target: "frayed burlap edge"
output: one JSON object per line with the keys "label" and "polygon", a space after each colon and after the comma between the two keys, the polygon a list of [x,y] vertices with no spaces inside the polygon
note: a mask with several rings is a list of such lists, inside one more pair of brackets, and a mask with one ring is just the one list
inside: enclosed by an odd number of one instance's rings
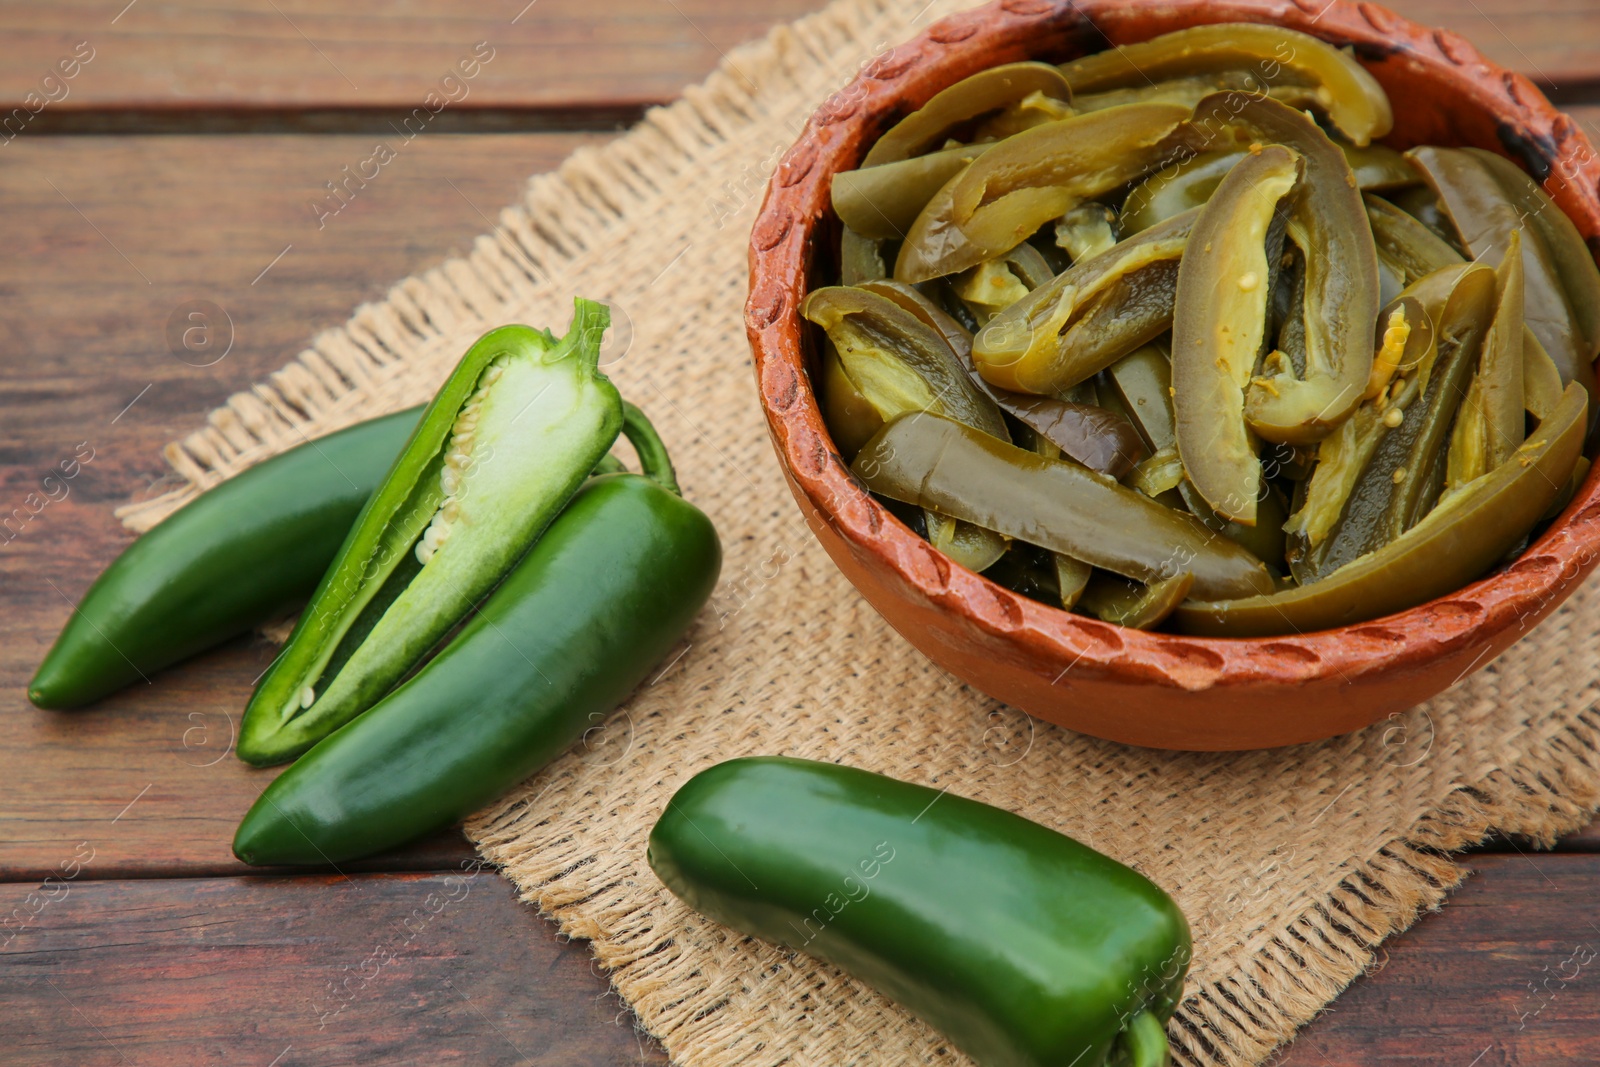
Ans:
{"label": "frayed burlap edge", "polygon": [[[118,510],[127,526],[145,530],[198,493],[269,455],[384,409],[395,409],[427,399],[438,379],[405,372],[408,365],[447,366],[462,331],[503,322],[508,308],[527,307],[607,235],[644,216],[669,180],[694,167],[702,151],[764,121],[768,94],[799,91],[813,101],[841,82],[833,56],[860,52],[864,42],[908,36],[915,21],[885,0],[838,0],[827,9],[737,51],[711,76],[670,107],[653,110],[635,130],[599,150],[580,150],[554,173],[531,179],[522,204],[504,209],[494,233],[478,237],[471,253],[396,284],[383,302],[361,306],[343,327],[325,332],[283,369],[212,413],[206,426],[167,447],[166,458],[185,483],[180,489]],[[1544,844],[1584,824],[1600,801],[1600,724],[1590,708],[1536,743],[1516,765],[1458,785],[1407,831],[1348,867],[1337,887],[1291,922],[1254,934],[1245,964],[1230,976],[1193,986],[1171,1028],[1179,1061],[1225,1067],[1258,1063],[1373,963],[1376,945],[1442,902],[1465,873],[1447,854],[1498,832],[1522,834]],[[591,938],[617,989],[670,1051],[699,1065],[738,1063],[737,1040],[718,1028],[737,1024],[695,997],[697,970],[667,939],[641,945],[615,926],[602,932],[581,906],[605,885],[574,894],[568,876],[593,859],[590,843],[574,834],[532,856],[515,847],[528,807],[524,797],[483,814],[467,828],[488,858],[504,867],[527,899],[574,937]]]}

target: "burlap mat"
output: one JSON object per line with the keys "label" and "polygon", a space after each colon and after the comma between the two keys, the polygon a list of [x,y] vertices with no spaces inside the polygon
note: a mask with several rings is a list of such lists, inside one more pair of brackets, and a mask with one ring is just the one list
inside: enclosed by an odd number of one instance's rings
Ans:
{"label": "burlap mat", "polygon": [[1374,945],[1441,901],[1463,871],[1443,855],[1500,828],[1547,841],[1584,823],[1600,795],[1594,691],[1600,655],[1592,638],[1600,602],[1592,585],[1506,655],[1431,703],[1359,734],[1316,745],[1260,753],[1188,755],[1128,749],[1032,721],[945,676],[893,632],[842,578],[805,528],[783,482],[758,409],[742,323],[748,229],[769,171],[818,102],[849,79],[864,59],[912,35],[959,2],[844,0],[733,54],[716,74],[606,148],[578,152],[554,174],[539,176],[468,256],[399,283],[383,304],[362,307],[276,375],[213,414],[208,426],[167,450],[187,489],[125,509],[129,526],[146,528],[198,490],[308,436],[428,398],[469,342],[488,327],[515,320],[564,329],[574,293],[612,300],[619,326],[607,371],[656,421],[676,457],[687,494],[717,522],[727,554],[722,583],[679,654],[622,712],[571,753],[470,823],[468,833],[538,907],[570,935],[589,939],[617,989],[683,1066],[961,1063],[932,1030],[834,969],[704,922],[666,892],[644,862],[646,835],[671,791],[705,765],[742,754],[781,753],[850,763],[979,798],[1059,829],[1137,868],[1175,895],[1197,932],[1190,992],[1170,1030],[1180,1064],[1257,1064],[1369,965]]}

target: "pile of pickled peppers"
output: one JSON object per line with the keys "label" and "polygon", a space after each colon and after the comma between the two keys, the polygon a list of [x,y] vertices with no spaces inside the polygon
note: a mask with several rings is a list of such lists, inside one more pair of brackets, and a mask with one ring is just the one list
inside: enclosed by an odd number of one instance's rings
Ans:
{"label": "pile of pickled peppers", "polygon": [[883,133],[857,169],[835,175],[831,199],[841,222],[837,284],[812,290],[802,311],[822,332],[817,386],[829,432],[866,487],[951,559],[1031,598],[1122,625],[1223,637],[1323,630],[1403,610],[1457,589],[1511,558],[1570,500],[1584,474],[1600,347],[1600,275],[1578,230],[1533,180],[1509,160],[1479,149],[1419,146],[1403,153],[1376,143],[1393,125],[1386,93],[1349,53],[1290,29],[1218,23],[1060,64],[1021,62],[986,69],[947,88]]}

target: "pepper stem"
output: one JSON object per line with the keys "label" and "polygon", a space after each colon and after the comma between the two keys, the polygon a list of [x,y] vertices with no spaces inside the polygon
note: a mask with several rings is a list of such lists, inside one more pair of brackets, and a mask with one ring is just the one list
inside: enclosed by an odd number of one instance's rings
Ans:
{"label": "pepper stem", "polygon": [[637,452],[644,475],[650,478],[675,494],[682,495],[668,451],[650,421],[639,408],[630,402],[623,400],[623,432]]}
{"label": "pepper stem", "polygon": [[1146,1010],[1134,1016],[1123,1036],[1128,1055],[1127,1061],[1128,1067],[1166,1067],[1170,1063],[1168,1042],[1164,1025],[1154,1013]]}

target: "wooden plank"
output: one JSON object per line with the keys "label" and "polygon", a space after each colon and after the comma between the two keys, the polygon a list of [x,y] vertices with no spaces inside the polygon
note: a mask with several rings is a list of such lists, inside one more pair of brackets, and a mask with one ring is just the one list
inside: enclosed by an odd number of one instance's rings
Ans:
{"label": "wooden plank", "polygon": [[[334,6],[303,0],[225,0],[221,3],[137,1],[118,13],[122,0],[110,5],[76,1],[49,5],[11,3],[0,6],[0,101],[22,103],[28,92],[59,99],[39,112],[126,108],[420,107],[430,91],[459,108],[569,108],[595,104],[654,103],[674,98],[685,84],[697,80],[737,44],[822,5],[819,0],[774,0],[755,6],[706,0],[610,0],[601,7],[585,0],[517,0],[491,6],[466,2],[396,5],[375,0],[347,0]],[[71,80],[59,80],[76,55],[92,56]]]}
{"label": "wooden plank", "polygon": [[[226,753],[250,685],[273,655],[265,641],[243,640],[84,711],[48,714],[28,706],[23,688],[78,597],[130,539],[111,512],[131,495],[163,488],[162,445],[201,423],[209,409],[283,365],[316,330],[341,324],[356,303],[381,297],[390,283],[465,248],[518,193],[527,174],[550,169],[579,145],[599,143],[595,135],[420,136],[321,231],[306,204],[324,181],[372,150],[368,140],[350,137],[84,138],[36,139],[11,145],[0,178],[10,252],[0,261],[0,514],[24,507],[45,474],[85,443],[93,455],[60,501],[47,504],[8,542],[0,532],[0,575],[8,607],[0,621],[0,880],[41,877],[83,840],[95,842],[94,876],[239,870],[228,850],[233,827],[267,779]],[[237,338],[226,358],[204,369],[181,361],[168,349],[164,326],[173,309],[195,299],[212,299],[232,316]],[[448,866],[467,853],[457,834],[385,862],[416,867]]]}
{"label": "wooden plank", "polygon": [[29,923],[0,934],[0,1016],[6,1020],[4,1062],[67,1067],[245,1064],[285,1067],[337,1063],[409,1063],[575,1067],[666,1064],[658,1045],[634,1032],[631,1016],[608,991],[583,944],[561,940],[533,909],[516,902],[511,885],[489,869],[474,874],[134,881],[51,883],[47,902],[37,886],[0,885],[0,910],[27,914]]}
{"label": "wooden plank", "polygon": [[[21,1062],[40,1065],[136,1062],[141,1064],[270,1063],[390,1062],[607,1064],[641,1061],[641,1051],[615,1001],[606,999],[581,944],[563,943],[487,871],[470,879],[403,875],[100,882],[68,879],[58,886],[14,885],[0,887],[0,911],[29,916],[0,951],[0,1013]],[[1275,1061],[1278,1067],[1342,1067],[1391,1062],[1468,1065],[1600,1063],[1599,931],[1582,918],[1600,887],[1600,860],[1592,856],[1478,857],[1475,874],[1446,907],[1388,945],[1376,972],[1357,981]],[[647,1043],[642,1061],[665,1062]]]}
{"label": "wooden plank", "polygon": [[[342,108],[355,109],[416,108],[431,90],[451,100],[446,113],[523,107],[568,111],[623,104],[636,106],[672,98],[738,43],[821,6],[821,0],[779,0],[751,7],[704,0],[611,0],[600,18],[594,5],[580,0],[539,0],[523,9],[520,0],[490,8],[461,1],[420,6],[349,0],[332,7],[305,0],[225,0],[219,3],[137,1],[125,8],[76,1],[53,5],[0,4],[0,102],[20,107],[32,91],[40,129],[59,124],[70,114],[102,110]],[[1532,9],[1509,0],[1392,0],[1391,7],[1421,22],[1450,29],[1472,41],[1493,60],[1564,92],[1581,91],[1600,75],[1600,9],[1589,0],[1547,0]],[[494,57],[471,78],[445,87],[441,79],[460,62],[471,64],[477,42],[486,42]],[[64,81],[56,65],[64,61],[77,76]],[[94,58],[74,69],[74,51]]]}
{"label": "wooden plank", "polygon": [[1590,917],[1600,885],[1600,858],[1580,855],[1475,856],[1472,877],[1441,912],[1428,916],[1381,951],[1376,972],[1355,982],[1273,1062],[1275,1067],[1353,1067],[1381,1063],[1447,1064],[1459,1067],[1505,1067],[1512,1064],[1600,1064],[1600,929]]}

